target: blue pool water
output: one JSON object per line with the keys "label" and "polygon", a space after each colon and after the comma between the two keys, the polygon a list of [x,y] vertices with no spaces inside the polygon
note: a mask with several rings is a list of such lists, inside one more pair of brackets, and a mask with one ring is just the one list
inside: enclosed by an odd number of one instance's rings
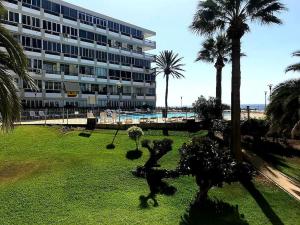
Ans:
{"label": "blue pool water", "polygon": [[[162,113],[132,113],[134,114],[130,114],[122,115],[121,113],[121,120],[127,119],[131,118],[132,119],[151,118],[162,118]],[[187,117],[192,117],[196,115],[193,113],[189,113],[175,112],[171,112],[169,113],[168,114],[168,118],[177,117],[182,117],[186,118]]]}

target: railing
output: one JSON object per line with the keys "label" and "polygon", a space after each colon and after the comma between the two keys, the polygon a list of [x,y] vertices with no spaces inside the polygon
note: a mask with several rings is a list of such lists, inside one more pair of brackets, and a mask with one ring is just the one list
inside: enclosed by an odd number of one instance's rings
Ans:
{"label": "railing", "polygon": [[46,72],[44,73],[52,74],[61,75],[61,71],[55,70],[46,70],[48,69],[44,70]]}
{"label": "railing", "polygon": [[154,45],[156,45],[156,42],[155,41],[151,41],[151,40],[146,39],[143,41],[147,44]]}

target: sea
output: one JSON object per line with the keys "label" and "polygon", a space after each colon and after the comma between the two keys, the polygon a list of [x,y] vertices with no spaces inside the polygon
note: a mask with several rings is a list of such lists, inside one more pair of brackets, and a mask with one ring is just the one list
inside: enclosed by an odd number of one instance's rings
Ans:
{"label": "sea", "polygon": [[244,110],[242,109],[247,109],[247,106],[251,107],[250,108],[250,110],[261,111],[265,111],[265,105],[263,104],[241,104],[241,109]]}

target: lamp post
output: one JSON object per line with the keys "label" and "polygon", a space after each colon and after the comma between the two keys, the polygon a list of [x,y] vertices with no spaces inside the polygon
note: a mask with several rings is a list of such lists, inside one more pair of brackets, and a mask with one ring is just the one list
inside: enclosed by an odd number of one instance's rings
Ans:
{"label": "lamp post", "polygon": [[271,84],[269,84],[268,87],[269,87],[270,95],[270,101],[271,99],[272,89],[273,85]]}
{"label": "lamp post", "polygon": [[182,106],[183,98],[181,95],[181,109],[182,111]]}
{"label": "lamp post", "polygon": [[117,88],[119,96],[119,105],[118,103],[119,107],[119,125],[121,121],[121,102],[122,88],[122,83],[120,82],[117,83]]}
{"label": "lamp post", "polygon": [[267,91],[263,92],[265,93],[265,109],[266,111],[267,101]]}

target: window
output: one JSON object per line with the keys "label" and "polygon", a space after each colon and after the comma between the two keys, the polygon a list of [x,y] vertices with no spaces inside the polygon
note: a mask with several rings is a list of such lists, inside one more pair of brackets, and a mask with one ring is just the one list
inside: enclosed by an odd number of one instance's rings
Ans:
{"label": "window", "polygon": [[62,47],[62,53],[64,53],[64,56],[76,58],[78,57],[78,47],[76,46],[69,45],[63,44]]}
{"label": "window", "polygon": [[72,20],[77,21],[77,10],[72,9],[65,6],[61,6],[61,13],[62,13],[64,18]]}
{"label": "window", "polygon": [[125,71],[121,71],[121,76],[122,80],[125,80],[130,81],[131,79],[131,72]]}
{"label": "window", "polygon": [[27,36],[22,36],[22,37],[21,41],[23,46],[25,50],[39,52],[41,52],[42,47],[41,43],[42,44],[41,40],[36,38],[26,37]]}
{"label": "window", "polygon": [[94,50],[85,48],[80,48],[80,55],[82,59],[93,60],[94,58]]}
{"label": "window", "polygon": [[62,87],[61,82],[57,82],[47,81],[45,83],[45,88],[47,93],[60,93],[62,89]]}
{"label": "window", "polygon": [[[24,80],[23,83],[23,88],[24,88],[26,92],[32,92],[36,90],[31,90],[30,84],[29,86]],[[42,81],[40,80],[34,80],[34,82],[39,89],[40,93],[42,89]]]}
{"label": "window", "polygon": [[142,31],[132,28],[131,29],[131,34],[133,38],[141,39],[142,41],[143,37]]}
{"label": "window", "polygon": [[96,67],[95,70],[95,74],[97,77],[98,78],[107,79],[107,69],[99,67]]}
{"label": "window", "polygon": [[120,25],[120,30],[123,35],[130,36],[130,27],[124,25]]}
{"label": "window", "polygon": [[155,92],[155,88],[149,88],[147,91],[147,95],[150,96],[155,96],[156,95]]}
{"label": "window", "polygon": [[120,64],[120,56],[115,54],[109,53],[108,54],[108,62],[112,64]]}
{"label": "window", "polygon": [[110,68],[109,73],[109,78],[113,80],[119,80],[120,78],[120,71],[118,70],[111,70]]}
{"label": "window", "polygon": [[119,33],[119,29],[120,25],[117,23],[110,21],[108,21],[108,27],[110,31],[114,32]]}
{"label": "window", "polygon": [[145,81],[149,83],[153,82],[154,81],[155,81],[156,76],[154,75],[156,74],[145,74]]}
{"label": "window", "polygon": [[93,90],[92,92],[92,87],[91,86],[93,85],[86,83],[80,83],[80,88],[82,93],[85,94],[94,94]]}
{"label": "window", "polygon": [[88,66],[79,66],[79,73],[83,75],[87,75],[92,76],[94,75],[94,67]]}
{"label": "window", "polygon": [[131,64],[132,58],[130,57],[125,56],[121,56],[121,64],[125,66],[130,66]]}
{"label": "window", "polygon": [[46,13],[47,13],[59,16],[60,14],[60,5],[56,3],[48,1],[49,0],[43,0],[42,3],[42,7]]}
{"label": "window", "polygon": [[142,59],[138,59],[134,58],[133,61],[133,63],[134,61],[133,66],[139,68],[143,68],[144,66],[144,60]]}
{"label": "window", "polygon": [[79,31],[79,37],[80,37],[82,41],[84,41],[88,42],[93,43],[95,38],[94,35],[95,37],[94,33],[88,31],[80,30]]}
{"label": "window", "polygon": [[63,71],[65,75],[78,76],[78,66],[74,64],[61,64],[60,67],[62,73]]}
{"label": "window", "polygon": [[80,12],[78,13],[79,15],[80,22],[85,24],[93,26],[94,22],[94,17],[91,15],[87,14],[83,12]]}
{"label": "window", "polygon": [[33,17],[25,15],[22,15],[22,21],[23,27],[30,29],[36,30],[40,30],[40,19]]}
{"label": "window", "polygon": [[95,34],[95,39],[97,43],[97,44],[105,46],[107,45],[107,37],[103,35],[97,34]]}
{"label": "window", "polygon": [[98,62],[105,62],[106,64],[107,60],[107,53],[105,52],[100,51],[96,51],[96,57]]}
{"label": "window", "polygon": [[9,24],[16,25],[19,23],[19,13],[9,12],[8,15],[8,21],[12,23]]}
{"label": "window", "polygon": [[106,29],[107,25],[107,21],[101,18],[95,17],[94,18],[94,25],[95,23],[97,27],[102,29]]}
{"label": "window", "polygon": [[46,53],[50,54],[59,55],[61,52],[61,45],[62,44],[49,41],[45,41],[44,39],[43,44],[43,51],[44,49]]}
{"label": "window", "polygon": [[40,0],[23,0],[22,3],[23,6],[34,9],[39,10],[40,10]]}
{"label": "window", "polygon": [[57,35],[59,35],[59,34],[61,31],[61,25],[57,23],[52,22],[44,20],[43,23],[43,29],[44,29],[46,33]]}
{"label": "window", "polygon": [[138,82],[143,82],[144,80],[144,74],[142,73],[133,73],[132,77],[133,79],[133,81]]}
{"label": "window", "polygon": [[78,35],[78,30],[75,28],[67,26],[63,26],[63,31],[62,29],[65,38],[71,37],[73,39],[77,39]]}

